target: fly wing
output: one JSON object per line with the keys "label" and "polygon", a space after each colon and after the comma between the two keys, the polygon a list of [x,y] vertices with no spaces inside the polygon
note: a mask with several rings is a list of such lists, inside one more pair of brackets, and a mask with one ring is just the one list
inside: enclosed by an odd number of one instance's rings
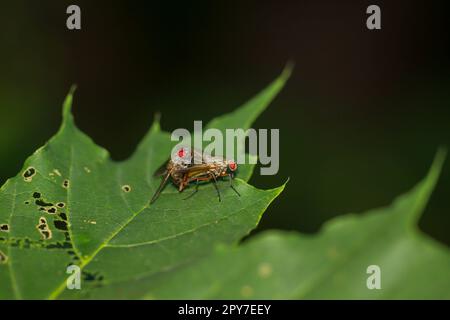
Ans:
{"label": "fly wing", "polygon": [[197,165],[195,164],[185,169],[183,169],[183,173],[187,176],[189,180],[201,177],[207,176],[209,175],[209,171],[212,169],[211,165],[207,164],[199,164]]}
{"label": "fly wing", "polygon": [[191,165],[199,165],[205,162],[203,156],[202,151],[197,149],[193,149],[192,152],[192,160]]}

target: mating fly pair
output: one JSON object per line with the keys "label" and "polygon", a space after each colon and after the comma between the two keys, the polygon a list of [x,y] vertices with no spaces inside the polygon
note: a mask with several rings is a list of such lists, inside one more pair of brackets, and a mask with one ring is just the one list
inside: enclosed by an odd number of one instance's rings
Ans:
{"label": "mating fly pair", "polygon": [[167,163],[164,167],[157,171],[155,175],[163,175],[163,180],[152,198],[150,203],[155,202],[158,197],[170,178],[177,187],[180,193],[192,182],[196,183],[195,191],[185,199],[187,199],[194,195],[198,190],[199,182],[205,182],[212,181],[217,192],[217,194],[220,202],[221,197],[217,182],[218,178],[229,176],[230,186],[240,197],[239,193],[232,184],[232,180],[237,169],[237,164],[232,160],[228,160],[219,156],[213,156],[205,154],[198,150],[181,147],[171,159]]}

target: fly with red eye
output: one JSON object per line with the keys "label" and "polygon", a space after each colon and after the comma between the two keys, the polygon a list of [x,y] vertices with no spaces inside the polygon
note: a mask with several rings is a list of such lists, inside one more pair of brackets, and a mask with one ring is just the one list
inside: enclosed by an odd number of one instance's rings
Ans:
{"label": "fly with red eye", "polygon": [[187,168],[184,177],[179,186],[179,190],[182,191],[192,182],[196,182],[195,191],[185,199],[187,199],[191,197],[198,191],[199,183],[211,181],[215,188],[220,202],[221,200],[221,195],[217,184],[217,180],[222,177],[228,177],[230,182],[230,187],[235,191],[238,196],[241,196],[234,186],[233,183],[234,176],[237,169],[237,164],[232,160],[227,160],[219,156],[215,156],[203,155],[203,160],[201,164],[193,164]]}
{"label": "fly with red eye", "polygon": [[220,191],[217,185],[217,180],[222,177],[229,177],[230,187],[240,196],[239,192],[237,191],[232,182],[238,165],[232,160],[228,160],[222,157],[203,154],[197,150],[189,150],[186,148],[180,148],[177,152],[175,158],[168,161],[163,174],[164,177],[159,187],[155,193],[150,203],[153,203],[159,196],[162,190],[167,183],[170,176],[173,183],[178,187],[180,193],[192,182],[196,182],[195,191],[185,199],[192,197],[198,190],[199,184],[203,182],[207,182],[211,181],[214,185],[220,202],[221,196]]}
{"label": "fly with red eye", "polygon": [[237,169],[237,165],[234,161],[230,160],[228,163],[228,168],[230,172],[235,172]]}

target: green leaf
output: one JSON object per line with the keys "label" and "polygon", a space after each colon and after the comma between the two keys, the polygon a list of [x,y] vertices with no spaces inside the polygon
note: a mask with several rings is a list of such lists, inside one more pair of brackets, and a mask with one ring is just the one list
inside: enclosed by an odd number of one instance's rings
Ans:
{"label": "green leaf", "polygon": [[[25,299],[92,297],[119,297],[130,287],[129,297],[139,297],[151,288],[151,283],[140,280],[173,270],[209,254],[217,244],[233,244],[255,228],[267,207],[282,191],[284,186],[270,190],[259,190],[246,183],[252,172],[245,168],[238,174],[235,185],[242,197],[237,196],[225,181],[219,183],[223,202],[218,202],[215,190],[211,184],[204,184],[193,198],[183,201],[191,190],[180,193],[170,184],[152,206],[148,202],[161,181],[152,175],[168,158],[173,144],[168,133],[161,131],[157,120],[130,159],[119,163],[111,160],[107,151],[98,146],[75,126],[71,111],[73,88],[63,105],[63,123],[58,133],[43,147],[38,150],[26,161],[22,171],[15,177],[7,181],[0,191],[0,223],[8,227],[8,232],[0,230],[0,299]],[[244,106],[242,110],[213,120],[213,124],[235,128],[249,126],[279,91],[287,76],[284,72],[277,81],[261,94],[256,101]],[[82,290],[66,290],[67,265],[78,265],[82,271]]]}
{"label": "green leaf", "polygon": [[[423,234],[417,229],[417,221],[424,210],[437,181],[446,153],[441,150],[437,155],[427,177],[409,192],[396,199],[391,206],[370,211],[360,215],[344,215],[326,223],[318,235],[304,235],[293,232],[268,231],[255,237],[239,247],[221,247],[212,255],[191,265],[177,273],[161,276],[145,298],[162,299],[229,299],[244,298],[267,299],[450,299],[450,253],[448,248]],[[378,265],[381,271],[381,289],[368,289],[366,282],[369,275],[366,268],[371,265]]]}

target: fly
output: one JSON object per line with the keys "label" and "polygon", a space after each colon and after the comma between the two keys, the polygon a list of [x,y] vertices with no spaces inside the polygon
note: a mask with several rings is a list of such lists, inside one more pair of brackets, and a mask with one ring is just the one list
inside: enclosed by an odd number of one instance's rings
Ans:
{"label": "fly", "polygon": [[217,180],[222,177],[228,177],[230,182],[230,187],[235,191],[238,196],[241,196],[232,183],[237,169],[237,165],[235,161],[226,159],[219,156],[202,155],[198,150],[189,151],[185,148],[181,148],[177,153],[175,158],[168,161],[163,174],[163,180],[152,198],[150,204],[154,203],[167,183],[170,177],[174,184],[178,187],[180,193],[192,182],[196,183],[195,191],[185,199],[192,197],[198,190],[199,182],[207,182],[211,181],[214,185],[220,202],[221,196],[220,191],[217,185]]}

